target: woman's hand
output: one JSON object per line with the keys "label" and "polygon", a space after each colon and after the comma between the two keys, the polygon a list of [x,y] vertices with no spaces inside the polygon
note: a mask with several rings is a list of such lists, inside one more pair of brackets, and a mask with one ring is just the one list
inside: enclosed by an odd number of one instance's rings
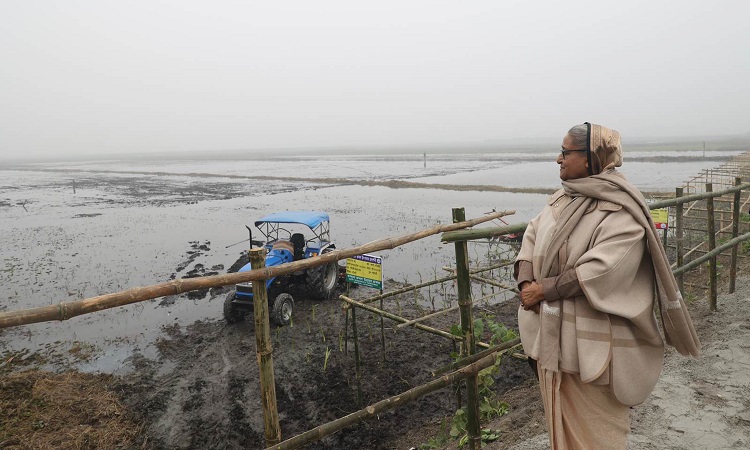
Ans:
{"label": "woman's hand", "polygon": [[521,284],[521,292],[519,294],[523,308],[528,311],[530,310],[538,314],[540,308],[539,303],[545,299],[544,293],[541,285],[535,282],[526,282]]}

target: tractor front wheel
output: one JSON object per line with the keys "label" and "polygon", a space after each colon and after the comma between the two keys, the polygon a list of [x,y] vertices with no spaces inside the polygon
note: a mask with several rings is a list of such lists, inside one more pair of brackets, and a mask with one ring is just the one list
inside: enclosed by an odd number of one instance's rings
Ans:
{"label": "tractor front wheel", "polygon": [[274,300],[270,317],[275,324],[279,326],[285,326],[290,324],[293,310],[293,297],[287,293],[281,293]]}
{"label": "tractor front wheel", "polygon": [[231,291],[227,296],[224,302],[223,309],[223,314],[226,321],[230,324],[241,322],[245,317],[245,313],[237,309],[232,303],[235,297],[235,292]]}

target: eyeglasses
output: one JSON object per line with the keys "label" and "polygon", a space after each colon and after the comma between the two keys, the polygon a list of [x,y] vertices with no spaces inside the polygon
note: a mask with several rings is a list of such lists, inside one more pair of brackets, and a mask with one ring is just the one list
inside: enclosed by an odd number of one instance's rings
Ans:
{"label": "eyeglasses", "polygon": [[585,149],[569,150],[565,149],[561,149],[561,151],[562,159],[565,160],[566,156],[571,153],[576,152],[584,152],[588,151]]}

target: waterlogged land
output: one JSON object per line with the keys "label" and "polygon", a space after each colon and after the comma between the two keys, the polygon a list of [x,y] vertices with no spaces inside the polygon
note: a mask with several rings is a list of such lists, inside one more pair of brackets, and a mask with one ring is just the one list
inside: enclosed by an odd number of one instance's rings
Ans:
{"label": "waterlogged land", "polygon": [[[516,215],[505,219],[512,224],[532,219],[558,184],[554,154],[505,153],[450,155],[399,155],[377,156],[354,155],[285,155],[257,159],[81,161],[17,164],[0,169],[0,283],[0,312],[42,306],[175,279],[235,271],[242,261],[245,244],[232,245],[248,237],[245,225],[265,214],[279,210],[316,209],[330,213],[332,238],[341,249],[450,222],[451,207],[464,207],[470,219],[491,210],[516,209]],[[129,409],[146,424],[147,445],[157,448],[257,447],[262,440],[252,322],[227,327],[221,319],[221,305],[228,288],[215,289],[158,299],[76,318],[69,321],[33,325],[0,331],[0,370],[4,373],[35,367],[57,370],[65,368],[118,375],[117,391]],[[357,409],[352,355],[344,353],[343,317],[338,302],[313,303],[299,293],[295,295],[294,326],[277,330],[273,335],[283,428],[286,437]],[[428,371],[449,362],[450,344],[412,330],[398,330],[386,322],[387,361],[380,350],[379,321],[365,313],[360,325],[368,374],[362,388],[366,401],[375,401],[428,380]],[[684,155],[652,152],[626,160],[623,170],[641,189],[672,192],[675,185],[705,168],[716,166],[736,151]],[[452,264],[453,248],[435,236],[382,253],[387,287],[396,287],[444,276],[443,266]],[[451,412],[454,400],[447,394],[418,403],[379,422],[352,428],[317,448],[380,448],[384,441],[399,434],[400,425],[419,426]],[[397,298],[389,307],[410,318],[454,303],[456,287],[448,283]],[[513,327],[514,305],[502,302],[509,296],[498,295],[482,304],[476,314],[491,313]],[[472,242],[469,253],[474,265],[504,257],[505,247]],[[510,361],[506,373],[508,388],[529,376],[525,366]],[[445,329],[459,320],[451,316],[430,324]],[[363,297],[373,294],[362,288],[351,295]],[[475,297],[490,293],[476,285]],[[492,275],[500,279],[510,276],[506,270]]]}

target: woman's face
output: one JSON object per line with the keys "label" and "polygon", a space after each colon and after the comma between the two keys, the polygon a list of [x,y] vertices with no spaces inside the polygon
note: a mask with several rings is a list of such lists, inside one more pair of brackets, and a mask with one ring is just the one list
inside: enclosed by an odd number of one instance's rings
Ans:
{"label": "woman's face", "polygon": [[588,175],[588,168],[586,150],[585,148],[576,147],[573,143],[571,136],[566,134],[562,143],[561,154],[558,155],[557,162],[560,166],[560,179],[564,181],[587,177]]}

